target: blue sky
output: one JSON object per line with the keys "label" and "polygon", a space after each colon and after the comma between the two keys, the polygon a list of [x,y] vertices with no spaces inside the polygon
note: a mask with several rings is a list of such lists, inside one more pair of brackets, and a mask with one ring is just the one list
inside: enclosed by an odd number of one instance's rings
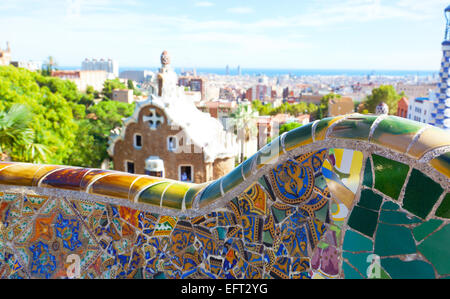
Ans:
{"label": "blue sky", "polygon": [[242,0],[166,0],[162,1],[116,0],[14,0],[0,1],[0,47],[4,48],[6,41],[10,42],[13,52],[13,58],[17,60],[43,60],[51,54],[61,66],[79,66],[84,58],[108,57],[118,60],[120,66],[158,67],[160,54],[165,48],[171,56],[173,65],[177,67],[229,67],[257,68],[330,69],[439,70],[441,56],[441,43],[444,36],[445,22],[443,11],[448,4],[448,0]]}

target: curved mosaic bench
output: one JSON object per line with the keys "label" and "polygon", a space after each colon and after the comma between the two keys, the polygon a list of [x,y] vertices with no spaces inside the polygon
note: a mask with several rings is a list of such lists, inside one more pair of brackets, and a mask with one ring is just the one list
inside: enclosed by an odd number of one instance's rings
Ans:
{"label": "curved mosaic bench", "polygon": [[64,278],[70,276],[85,278],[372,278],[444,278],[450,276],[450,134],[434,127],[397,117],[352,114],[317,121],[288,132],[273,141],[221,179],[206,184],[189,184],[171,180],[111,171],[60,166],[4,162],[0,164],[0,278]]}

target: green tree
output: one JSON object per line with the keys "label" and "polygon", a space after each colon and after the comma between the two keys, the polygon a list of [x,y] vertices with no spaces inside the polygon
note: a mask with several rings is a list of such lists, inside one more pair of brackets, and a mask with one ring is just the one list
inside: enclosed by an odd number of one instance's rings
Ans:
{"label": "green tree", "polygon": [[7,111],[0,111],[0,152],[3,160],[4,158],[9,157],[14,161],[23,162],[34,162],[39,163],[47,161],[49,153],[48,147],[35,142],[35,135],[31,125],[32,114],[26,106],[21,104],[15,104]]}
{"label": "green tree", "polygon": [[86,110],[87,114],[96,116],[89,119],[84,119],[79,122],[79,129],[76,136],[77,144],[68,159],[68,164],[78,166],[99,168],[101,164],[108,156],[107,150],[109,137],[112,130],[117,127],[121,127],[123,123],[122,119],[132,115],[134,111],[135,105],[120,102],[110,101],[102,101]]}
{"label": "green tree", "polygon": [[284,132],[287,132],[294,129],[299,127],[303,125],[302,124],[294,122],[290,122],[290,123],[283,124],[280,126],[279,133],[280,137]]}
{"label": "green tree", "polygon": [[46,76],[50,76],[52,72],[55,68],[57,66],[57,62],[55,60],[53,56],[49,56],[45,62],[44,61],[43,67],[42,74]]}
{"label": "green tree", "polygon": [[[40,83],[48,81],[41,74],[23,69],[8,66],[6,67],[0,67],[0,110],[7,110],[14,104],[18,103],[27,106],[31,113],[30,126],[34,131],[34,143],[44,145],[52,152],[48,162],[52,164],[64,164],[65,160],[75,145],[75,134],[77,130],[77,124],[73,117],[73,113],[71,105],[57,89],[65,84],[48,85]],[[53,92],[51,88],[55,88]]]}
{"label": "green tree", "polygon": [[244,158],[244,146],[245,142],[249,141],[252,136],[256,136],[257,132],[256,121],[257,114],[256,111],[253,111],[250,105],[243,104],[239,104],[235,111],[230,114],[231,122],[234,127],[236,133],[240,142],[241,148],[240,162],[243,162]]}
{"label": "green tree", "polygon": [[107,80],[105,81],[103,86],[102,93],[104,99],[107,100],[111,100],[112,98],[112,93],[114,89],[125,89],[127,88],[120,80],[116,78],[117,79]]}
{"label": "green tree", "polygon": [[379,104],[383,102],[387,104],[389,108],[389,114],[395,114],[397,111],[398,102],[401,98],[401,94],[398,94],[395,89],[392,85],[382,85],[378,88],[373,88],[371,95],[368,96],[365,105],[366,109],[371,113],[375,113],[376,108]]}

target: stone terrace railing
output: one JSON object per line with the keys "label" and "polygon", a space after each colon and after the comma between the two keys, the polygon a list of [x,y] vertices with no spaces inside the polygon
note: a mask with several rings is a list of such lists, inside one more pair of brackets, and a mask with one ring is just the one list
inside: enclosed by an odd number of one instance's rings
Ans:
{"label": "stone terrace railing", "polygon": [[4,278],[63,278],[70,277],[93,278],[380,278],[441,278],[450,276],[450,134],[440,129],[398,117],[352,114],[317,121],[288,132],[273,141],[221,179],[206,184],[191,184],[165,179],[105,170],[8,162],[0,163],[0,276]]}

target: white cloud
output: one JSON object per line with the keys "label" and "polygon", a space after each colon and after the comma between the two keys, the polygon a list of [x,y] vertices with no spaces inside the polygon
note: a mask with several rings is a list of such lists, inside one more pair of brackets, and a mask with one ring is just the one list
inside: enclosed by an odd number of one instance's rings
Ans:
{"label": "white cloud", "polygon": [[232,8],[228,8],[227,11],[231,13],[240,14],[245,14],[252,13],[254,10],[252,8],[248,7],[234,7]]}

